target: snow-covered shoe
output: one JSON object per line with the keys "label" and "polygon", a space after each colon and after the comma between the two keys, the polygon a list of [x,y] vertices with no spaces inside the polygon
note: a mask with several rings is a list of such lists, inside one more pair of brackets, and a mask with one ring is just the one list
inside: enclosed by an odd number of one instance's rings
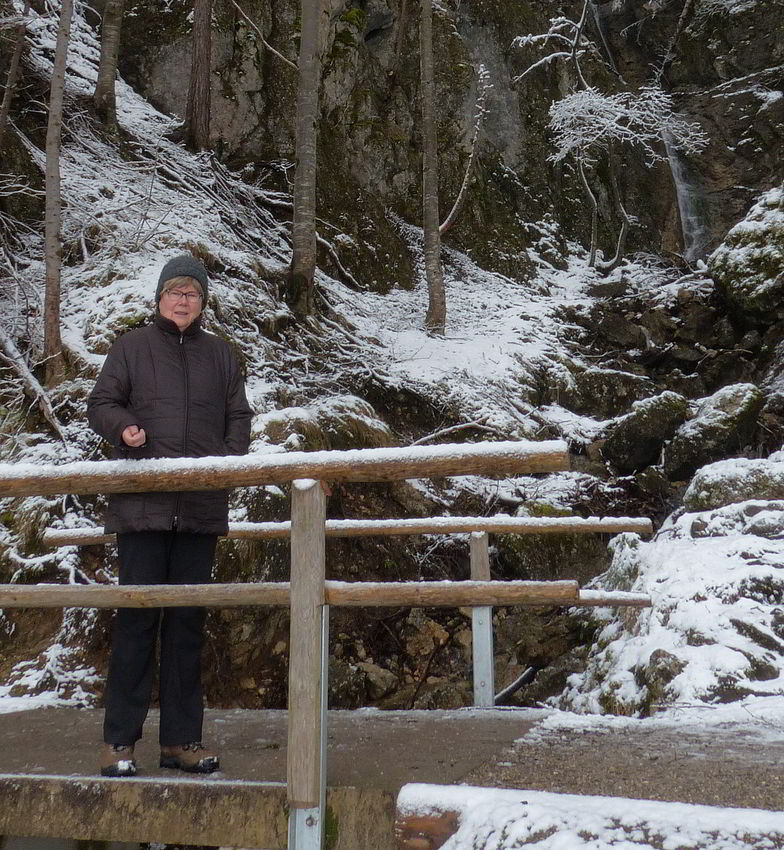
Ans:
{"label": "snow-covered shoe", "polygon": [[134,745],[103,744],[100,761],[100,771],[102,776],[115,777],[131,777],[136,775],[136,763],[134,759]]}
{"label": "snow-covered shoe", "polygon": [[160,767],[178,769],[193,773],[210,773],[219,769],[220,764],[218,755],[210,751],[200,742],[193,742],[188,744],[172,746],[161,746]]}

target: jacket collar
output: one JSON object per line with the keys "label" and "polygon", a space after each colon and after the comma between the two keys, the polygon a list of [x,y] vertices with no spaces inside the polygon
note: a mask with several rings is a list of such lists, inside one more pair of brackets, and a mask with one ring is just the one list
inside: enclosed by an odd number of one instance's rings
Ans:
{"label": "jacket collar", "polygon": [[171,320],[164,318],[157,309],[152,321],[158,328],[164,332],[179,336],[191,337],[197,335],[201,329],[201,315],[196,318],[185,330],[181,332],[177,325]]}

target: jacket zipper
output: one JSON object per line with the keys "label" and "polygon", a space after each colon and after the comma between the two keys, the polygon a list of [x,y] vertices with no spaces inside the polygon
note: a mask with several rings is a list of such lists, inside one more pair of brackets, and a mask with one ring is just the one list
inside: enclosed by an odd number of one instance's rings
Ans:
{"label": "jacket zipper", "polygon": [[[183,367],[185,390],[185,409],[182,440],[182,455],[186,457],[188,427],[189,425],[189,376],[187,362],[183,346],[184,340],[184,334],[180,333],[179,344],[179,351]],[[178,491],[175,504],[174,515],[172,521],[172,530],[177,530],[179,519],[179,515],[181,504],[181,491]]]}

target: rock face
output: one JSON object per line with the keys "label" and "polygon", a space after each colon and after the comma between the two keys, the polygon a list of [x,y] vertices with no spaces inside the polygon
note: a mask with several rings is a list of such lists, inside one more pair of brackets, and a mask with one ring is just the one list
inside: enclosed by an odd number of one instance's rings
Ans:
{"label": "rock face", "polygon": [[[690,259],[706,255],[748,209],[756,194],[780,180],[784,170],[777,152],[784,137],[784,108],[781,45],[771,34],[784,26],[779,2],[696,2],[679,30],[680,6],[610,1],[596,4],[587,32],[618,77],[598,61],[585,62],[590,82],[610,91],[651,81],[651,69],[660,66],[663,46],[670,45],[662,82],[674,94],[679,112],[700,124],[712,141],[702,156],[688,158],[670,149],[669,163],[650,168],[631,150],[624,152],[623,186],[628,208],[638,219],[630,239],[636,248],[685,252]],[[436,5],[434,22],[442,210],[448,211],[462,181],[472,135],[481,64],[490,83],[479,157],[468,204],[449,236],[450,244],[468,250],[486,266],[513,275],[531,271],[526,249],[545,236],[533,223],[551,216],[560,223],[565,237],[587,241],[589,216],[576,174],[548,164],[548,108],[568,91],[568,71],[556,61],[538,69],[518,85],[512,80],[543,54],[511,45],[516,36],[547,31],[551,11],[536,4],[499,3],[494,0],[454,0]],[[319,177],[320,209],[348,238],[342,255],[355,271],[374,269],[378,287],[407,280],[412,270],[407,251],[385,208],[412,222],[419,220],[420,166],[417,7],[388,0],[331,0],[325,15],[320,156],[331,165]],[[217,9],[213,48],[212,133],[217,149],[233,164],[247,164],[253,176],[272,187],[283,184],[292,159],[296,71],[262,45],[261,37],[231,6]],[[162,110],[184,115],[190,37],[186,6],[139,0],[125,24],[121,72]],[[298,11],[294,0],[253,1],[242,6],[265,40],[288,59],[296,62]],[[603,244],[610,244],[617,230],[608,185],[596,176]],[[374,242],[383,241],[389,264],[373,263],[366,249],[368,218],[373,220]],[[564,14],[577,20],[583,3],[572,0],[561,5]],[[153,14],[157,22],[154,34],[146,24]],[[555,244],[554,261],[564,247]]]}

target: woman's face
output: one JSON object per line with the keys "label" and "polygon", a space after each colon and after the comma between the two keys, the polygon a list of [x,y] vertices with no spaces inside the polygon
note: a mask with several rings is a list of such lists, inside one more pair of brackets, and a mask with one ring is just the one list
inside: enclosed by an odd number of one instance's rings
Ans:
{"label": "woman's face", "polygon": [[181,332],[188,328],[202,311],[202,296],[196,287],[191,284],[183,283],[163,292],[159,304],[159,312],[165,318],[173,321]]}

